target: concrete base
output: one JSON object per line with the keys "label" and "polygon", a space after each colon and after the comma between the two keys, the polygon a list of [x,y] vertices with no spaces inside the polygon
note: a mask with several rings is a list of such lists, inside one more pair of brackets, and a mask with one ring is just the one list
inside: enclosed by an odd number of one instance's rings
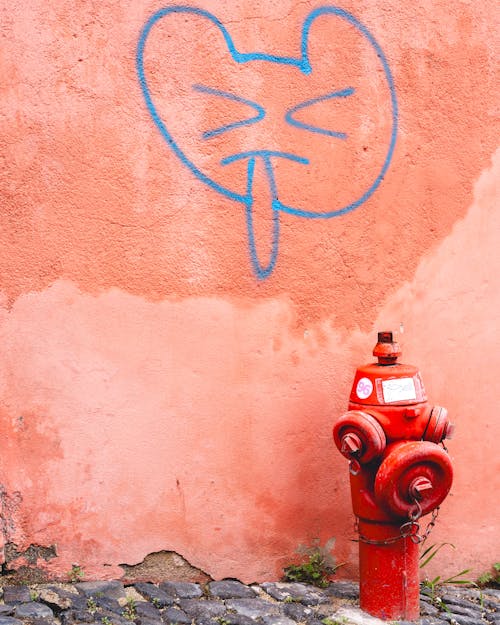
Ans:
{"label": "concrete base", "polygon": [[331,619],[334,623],[336,618],[338,623],[344,625],[387,625],[388,622],[372,616],[363,611],[359,608],[355,607],[341,607]]}

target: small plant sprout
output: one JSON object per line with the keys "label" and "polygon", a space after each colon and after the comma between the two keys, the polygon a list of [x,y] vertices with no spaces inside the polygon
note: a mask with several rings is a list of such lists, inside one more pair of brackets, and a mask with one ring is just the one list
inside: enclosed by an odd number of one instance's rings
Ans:
{"label": "small plant sprout", "polygon": [[135,601],[132,597],[128,597],[127,600],[126,604],[122,613],[122,616],[126,619],[132,621],[136,618],[137,615],[136,610],[136,606]]}
{"label": "small plant sprout", "polygon": [[500,562],[495,562],[490,571],[488,571],[479,576],[477,580],[477,584],[482,587],[487,586],[500,587]]}
{"label": "small plant sprout", "polygon": [[93,597],[89,597],[87,600],[87,609],[89,613],[93,615],[97,610],[97,605],[95,600]]}
{"label": "small plant sprout", "polygon": [[75,583],[83,580],[85,576],[84,570],[83,569],[80,565],[76,564],[72,564],[72,568],[71,569],[68,573],[68,577],[71,582]]}
{"label": "small plant sprout", "polygon": [[284,580],[290,582],[302,582],[317,586],[322,588],[328,586],[331,577],[342,564],[332,566],[326,564],[324,555],[319,550],[315,550],[309,555],[307,560],[301,564],[293,564],[284,568]]}
{"label": "small plant sprout", "polygon": [[[465,569],[452,576],[445,578],[441,576],[437,576],[432,579],[425,578],[421,585],[423,591],[430,599],[433,605],[440,610],[451,612],[438,594],[439,589],[444,585],[448,584],[467,585],[475,585],[473,581],[462,577],[467,574],[471,569]],[[437,554],[443,546],[449,546],[455,550],[454,544],[446,543],[435,544],[430,546],[423,551],[420,557],[420,568],[424,568]]]}

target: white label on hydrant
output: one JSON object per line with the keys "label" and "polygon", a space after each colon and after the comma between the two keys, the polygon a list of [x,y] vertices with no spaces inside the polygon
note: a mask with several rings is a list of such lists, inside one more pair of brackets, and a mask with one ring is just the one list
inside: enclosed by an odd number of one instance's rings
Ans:
{"label": "white label on hydrant", "polygon": [[356,389],[356,394],[359,399],[364,399],[368,398],[371,394],[373,389],[373,385],[370,379],[364,377],[359,380]]}
{"label": "white label on hydrant", "polygon": [[398,379],[383,380],[382,385],[384,400],[385,403],[390,403],[411,400],[416,400],[416,391],[413,378],[400,378]]}

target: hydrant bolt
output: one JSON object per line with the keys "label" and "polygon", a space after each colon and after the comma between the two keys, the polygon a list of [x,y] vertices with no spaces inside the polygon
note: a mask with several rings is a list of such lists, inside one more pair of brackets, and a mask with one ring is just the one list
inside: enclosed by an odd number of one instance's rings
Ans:
{"label": "hydrant bolt", "polygon": [[356,434],[352,433],[345,434],[342,439],[341,454],[348,454],[353,456],[357,454],[361,451],[362,447],[362,443],[360,439]]}
{"label": "hydrant bolt", "polygon": [[421,413],[421,410],[418,408],[406,408],[404,412],[404,417],[408,419],[414,419],[418,417]]}
{"label": "hydrant bolt", "polygon": [[452,439],[454,434],[455,429],[455,425],[452,423],[448,422],[446,426],[445,434],[444,438],[447,439]]}
{"label": "hydrant bolt", "polygon": [[409,489],[410,495],[419,501],[425,494],[425,492],[433,489],[433,484],[428,478],[424,477],[417,477],[411,482]]}

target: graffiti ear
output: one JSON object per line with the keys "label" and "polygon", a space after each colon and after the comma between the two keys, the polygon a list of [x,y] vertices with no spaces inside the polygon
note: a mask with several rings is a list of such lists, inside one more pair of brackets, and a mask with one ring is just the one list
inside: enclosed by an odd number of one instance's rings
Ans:
{"label": "graffiti ear", "polygon": [[[335,118],[342,122],[346,113],[345,121],[358,119],[361,112],[366,115],[366,102],[372,102],[383,101],[384,110],[374,106],[373,113],[379,123],[380,114],[390,109],[391,97],[380,97],[383,92],[385,96],[390,88],[387,79],[388,69],[383,52],[370,31],[350,13],[337,7],[322,7],[311,12],[304,22],[302,38],[302,52],[305,63],[305,67],[309,69],[312,82],[318,85],[318,93],[328,85],[328,92],[343,92],[347,89],[354,91],[346,108],[340,99],[333,99],[321,108],[326,115],[335,108]],[[388,124],[390,130],[390,113]]]}
{"label": "graffiti ear", "polygon": [[322,7],[312,11],[305,19],[302,34],[302,53],[305,65],[321,84],[338,84],[340,89],[350,83],[354,87],[360,88],[362,82],[364,90],[369,86],[364,83],[371,83],[375,92],[379,73],[380,82],[384,83],[387,90],[387,74],[389,70],[385,56],[379,44],[368,28],[349,12],[336,7]]}
{"label": "graffiti ear", "polygon": [[228,168],[220,164],[224,157],[240,151],[239,135],[227,131],[259,121],[265,114],[259,105],[248,100],[240,92],[245,90],[248,69],[243,62],[226,28],[214,15],[201,9],[175,6],[162,9],[153,15],[144,26],[138,43],[137,64],[139,79],[146,103],[152,118],[166,142],[187,167],[202,181],[232,199],[238,199],[245,195],[245,162],[238,162]]}
{"label": "graffiti ear", "polygon": [[[331,145],[333,162],[342,163],[342,168],[332,168],[330,184],[336,191],[336,197],[331,200],[334,206],[343,206],[347,210],[351,210],[367,199],[378,186],[391,160],[395,141],[397,121],[397,106],[393,80],[384,52],[368,28],[345,10],[335,7],[322,7],[312,11],[304,21],[302,36],[302,55],[304,72],[308,72],[310,83],[309,93],[314,93],[314,97],[300,103],[293,112],[293,119],[303,132],[321,129],[321,134]],[[360,190],[358,200],[352,201],[352,182],[348,185],[345,178],[345,171],[350,171],[350,178]],[[378,168],[380,172],[373,183],[374,172]]]}
{"label": "graffiti ear", "polygon": [[237,62],[234,57],[237,53],[229,33],[216,17],[202,9],[175,6],[163,9],[154,14],[145,25],[139,41],[137,60],[140,82],[153,118],[159,127],[168,132],[167,140],[175,138],[175,142],[185,147],[190,143],[208,139],[218,134],[209,131],[223,127],[231,116],[232,109],[236,109],[233,115],[236,119],[255,115],[242,100],[217,97],[218,91],[231,92],[231,80],[236,70]]}

